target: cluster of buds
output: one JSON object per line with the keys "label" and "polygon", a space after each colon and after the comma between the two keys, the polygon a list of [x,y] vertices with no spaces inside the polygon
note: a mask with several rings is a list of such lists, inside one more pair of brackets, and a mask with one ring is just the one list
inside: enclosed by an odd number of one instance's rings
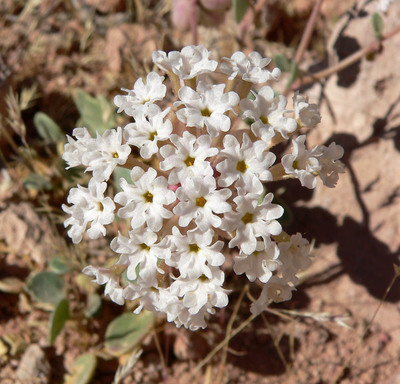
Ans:
{"label": "cluster of buds", "polygon": [[[306,149],[304,130],[321,122],[316,104],[309,104],[308,99],[297,94],[293,97],[293,110],[287,110],[287,99],[263,83],[279,79],[280,69],[266,70],[270,60],[253,51],[247,56],[241,52],[234,53],[231,58],[223,58],[221,63],[210,59],[210,53],[204,46],[186,46],[180,52],[153,52],[153,63],[168,75],[172,92],[168,92],[164,76],[150,71],[145,80],[138,79],[131,90],[125,89],[126,94],[116,96],[114,101],[117,107],[133,118],[131,123],[92,137],[85,128],[76,128],[68,139],[63,157],[69,167],[84,166],[92,175],[87,188],[79,185],[70,191],[64,211],[71,216],[64,222],[74,243],[80,242],[85,232],[89,238],[95,239],[106,234],[105,226],[113,222],[115,215],[129,222],[129,231],[119,234],[111,242],[110,248],[120,256],[118,262],[111,269],[88,266],[83,272],[94,277],[97,284],[105,284],[105,293],[119,305],[131,300],[138,303],[135,314],[144,309],[167,315],[167,319],[192,330],[206,327],[206,317],[228,304],[228,291],[223,286],[225,278],[223,267],[226,257],[233,257],[233,270],[237,275],[244,274],[251,283],[257,281],[263,286],[260,296],[250,307],[252,313],[261,313],[271,301],[277,302],[290,299],[300,272],[308,267],[311,262],[309,242],[298,233],[291,236],[284,232],[279,221],[285,210],[274,202],[274,194],[268,191],[268,183],[289,178],[297,178],[306,188],[316,188],[318,178],[328,187],[333,187],[344,167],[340,160],[344,151],[339,145],[318,146],[311,150]],[[128,168],[131,177],[119,179],[118,193],[111,197],[110,178],[116,167]],[[292,151],[278,159],[273,150],[277,143],[292,141]],[[224,82],[214,84],[219,77]]]}

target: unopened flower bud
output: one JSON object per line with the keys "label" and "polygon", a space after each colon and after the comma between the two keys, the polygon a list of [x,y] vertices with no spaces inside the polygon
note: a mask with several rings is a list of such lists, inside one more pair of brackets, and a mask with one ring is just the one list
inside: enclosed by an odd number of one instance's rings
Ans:
{"label": "unopened flower bud", "polygon": [[203,7],[209,10],[213,10],[214,11],[219,10],[223,10],[229,8],[232,2],[231,0],[201,0],[200,2]]}
{"label": "unopened flower bud", "polygon": [[190,21],[193,17],[193,16],[197,11],[196,2],[191,0],[172,0],[171,16],[171,20],[174,27],[181,31],[185,31],[190,29]]}

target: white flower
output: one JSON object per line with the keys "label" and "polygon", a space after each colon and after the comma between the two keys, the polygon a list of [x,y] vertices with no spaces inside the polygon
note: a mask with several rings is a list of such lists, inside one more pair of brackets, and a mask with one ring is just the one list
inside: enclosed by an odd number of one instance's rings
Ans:
{"label": "white flower", "polygon": [[258,205],[258,196],[250,195],[242,196],[238,196],[233,200],[237,205],[236,212],[226,212],[222,221],[221,229],[228,231],[236,231],[235,235],[229,243],[230,248],[238,246],[244,254],[249,255],[256,251],[257,245],[257,237],[262,237],[265,241],[269,240],[270,235],[279,235],[282,229],[277,219],[281,217],[284,211],[282,207],[278,205],[272,204],[273,194],[269,192],[264,198],[262,203]]}
{"label": "white flower", "polygon": [[310,249],[310,245],[308,241],[302,237],[299,232],[286,240],[278,243],[279,251],[279,267],[274,271],[274,275],[266,282],[258,299],[251,305],[251,313],[258,314],[265,310],[270,301],[279,302],[285,301],[291,299],[293,290],[295,290],[294,286],[298,280],[297,274],[302,271],[308,268],[311,263]]}
{"label": "white flower", "polygon": [[161,229],[163,218],[171,218],[173,213],[162,206],[170,204],[175,201],[175,193],[168,189],[167,180],[162,176],[157,177],[157,173],[155,169],[149,168],[146,172],[139,167],[134,167],[130,174],[133,184],[132,186],[124,179],[119,180],[122,191],[117,194],[114,199],[117,203],[121,204],[123,207],[119,209],[118,214],[121,218],[131,218],[131,225],[133,229],[140,228],[145,222],[152,231],[157,232]]}
{"label": "white flower", "polygon": [[71,136],[67,135],[68,144],[67,142],[64,147],[64,152],[62,158],[66,161],[67,165],[66,169],[77,166],[83,165],[82,159],[82,155],[89,150],[96,150],[96,143],[95,139],[91,137],[90,133],[88,132],[87,128],[75,128],[73,131],[73,135],[76,139],[75,141]]}
{"label": "white flower", "polygon": [[91,223],[90,227],[87,231],[88,235],[91,239],[97,239],[102,235],[104,236],[106,232],[104,225],[110,224],[114,218],[114,213],[115,205],[110,197],[104,197],[104,193],[107,187],[107,183],[103,182],[99,182],[92,178],[90,180],[87,188],[78,185],[77,188],[72,188],[69,193],[67,200],[71,207],[63,204],[62,208],[66,213],[72,216],[64,221],[64,227],[71,225],[68,234],[75,244],[80,242],[88,224]]}
{"label": "white flower", "polygon": [[164,117],[169,113],[170,107],[162,111],[156,104],[149,107],[147,115],[143,114],[135,114],[135,122],[127,125],[124,129],[124,138],[128,144],[133,145],[140,148],[140,156],[145,159],[149,159],[154,154],[158,152],[158,141],[163,141],[168,139],[173,129],[171,121],[167,119],[164,123]]}
{"label": "white flower", "polygon": [[311,189],[316,187],[317,181],[319,175],[325,186],[334,187],[338,179],[338,173],[344,173],[344,164],[337,159],[342,157],[344,152],[343,148],[335,143],[331,143],[329,147],[323,146],[317,146],[311,151],[307,150],[305,146],[306,135],[302,135],[293,140],[293,149],[292,154],[287,154],[282,157],[282,164],[287,174],[299,179],[302,185]]}
{"label": "white flower", "polygon": [[275,242],[263,240],[265,241],[257,241],[256,249],[251,255],[247,255],[242,252],[234,259],[235,263],[233,268],[235,273],[239,275],[245,273],[248,279],[252,282],[258,278],[262,283],[266,283],[271,278],[274,271],[278,269],[280,262],[277,260],[279,255],[279,249]]}
{"label": "white flower", "polygon": [[200,80],[197,85],[196,91],[187,86],[182,87],[178,93],[180,100],[174,103],[174,107],[185,105],[186,108],[181,108],[176,112],[178,119],[190,127],[195,127],[201,129],[206,126],[209,133],[212,137],[217,136],[220,131],[227,132],[230,128],[230,119],[224,112],[231,111],[239,102],[239,96],[234,92],[224,93],[225,84],[209,85]]}
{"label": "white flower", "polygon": [[219,149],[211,147],[211,138],[207,135],[203,135],[197,138],[193,135],[186,131],[184,131],[182,137],[174,134],[170,135],[170,141],[175,145],[165,145],[160,149],[160,153],[165,160],[160,163],[160,168],[165,171],[172,170],[167,181],[172,185],[179,183],[186,179],[188,177],[213,175],[213,170],[209,162],[204,159],[217,155]]}
{"label": "white flower", "polygon": [[217,62],[209,59],[210,52],[203,46],[195,46],[191,45],[183,48],[181,52],[175,51],[169,52],[168,55],[163,51],[155,51],[152,56],[153,62],[160,68],[166,71],[171,71],[182,79],[184,80],[194,78],[200,74],[215,71],[218,64]]}
{"label": "white flower", "polygon": [[103,268],[97,268],[90,265],[86,267],[81,271],[88,276],[93,276],[96,278],[92,281],[100,285],[106,284],[104,291],[105,295],[109,295],[112,301],[120,305],[123,305],[125,301],[123,295],[123,289],[117,280],[117,278],[109,269]]}
{"label": "white flower", "polygon": [[146,113],[149,107],[156,101],[162,100],[165,96],[166,92],[166,87],[163,83],[164,77],[159,75],[155,72],[150,72],[146,78],[146,84],[141,77],[136,81],[132,90],[126,89],[122,89],[128,93],[128,95],[117,95],[114,99],[114,103],[118,108],[118,113],[123,111],[130,116],[134,116],[139,111]]}
{"label": "white flower", "polygon": [[215,314],[215,312],[205,306],[200,309],[196,314],[191,314],[187,308],[183,305],[183,300],[178,301],[179,307],[179,312],[177,312],[177,318],[174,319],[175,324],[179,329],[182,325],[187,329],[194,331],[198,330],[200,328],[204,329],[208,326],[205,320],[205,316],[209,313]]}
{"label": "white flower", "polygon": [[207,325],[205,320],[205,316],[209,313],[215,313],[215,311],[212,307],[207,309],[207,306],[203,306],[196,314],[191,314],[188,309],[183,305],[183,300],[175,295],[170,293],[169,289],[159,290],[159,298],[156,310],[162,312],[166,313],[168,322],[175,322],[176,327],[181,327],[183,324],[188,330],[195,331],[201,328],[205,329]]}
{"label": "white flower", "polygon": [[155,312],[158,311],[159,306],[162,301],[160,293],[162,292],[162,289],[158,287],[158,285],[153,286],[149,285],[144,285],[137,283],[128,283],[128,284],[123,291],[123,296],[125,299],[130,301],[139,300],[139,305],[133,312],[138,315],[144,307],[146,310]]}
{"label": "white flower", "polygon": [[343,157],[344,151],[343,147],[332,142],[329,146],[330,147],[322,146],[316,148],[322,153],[318,159],[321,165],[319,175],[322,181],[325,186],[333,188],[336,184],[339,177],[338,173],[344,173],[344,165],[339,159]]}
{"label": "white flower", "polygon": [[271,62],[271,58],[263,58],[259,53],[254,51],[249,54],[247,58],[243,52],[238,51],[233,54],[230,59],[225,57],[223,58],[226,62],[221,63],[220,68],[221,72],[222,72],[229,76],[229,81],[239,75],[243,80],[254,83],[264,83],[271,79],[278,80],[281,73],[280,68],[274,68],[272,72],[269,71],[263,68]]}
{"label": "white flower", "polygon": [[221,251],[224,245],[222,241],[213,242],[214,232],[210,229],[204,232],[197,229],[187,232],[186,235],[182,235],[177,227],[173,227],[170,237],[170,244],[173,250],[169,256],[163,257],[166,264],[179,270],[180,276],[184,278],[195,279],[203,275],[210,278],[212,275],[209,266],[219,266],[223,264],[225,258]]}
{"label": "white flower", "polygon": [[251,129],[256,136],[261,138],[267,142],[272,138],[270,128],[272,127],[275,132],[279,132],[285,139],[288,139],[290,134],[294,132],[297,128],[297,123],[293,118],[285,117],[287,100],[283,95],[275,96],[274,90],[268,86],[263,86],[255,96],[255,100],[246,99],[242,99],[240,103],[241,110],[243,111],[242,118],[249,118],[254,120],[251,126]]}
{"label": "white flower", "polygon": [[129,231],[129,238],[128,238],[120,234],[111,241],[110,248],[115,252],[121,254],[121,256],[117,264],[122,265],[128,265],[127,272],[127,278],[132,281],[136,280],[139,274],[141,285],[151,286],[157,284],[156,273],[164,273],[157,265],[162,253],[165,253],[164,249],[158,247],[156,243],[158,239],[157,234],[152,231],[146,227],[140,229]]}
{"label": "white flower", "polygon": [[213,312],[212,307],[224,308],[228,303],[227,290],[223,289],[222,285],[224,281],[224,273],[220,268],[211,266],[210,265],[211,277],[209,278],[203,275],[196,279],[182,278],[178,278],[171,284],[170,289],[171,294],[181,298],[183,305],[191,315],[196,315],[204,306],[209,311]]}
{"label": "white flower", "polygon": [[120,126],[116,130],[114,129],[106,130],[102,136],[98,133],[94,144],[88,147],[86,152],[82,153],[82,163],[87,166],[86,171],[93,171],[93,177],[98,181],[107,181],[110,177],[116,166],[125,164],[126,161],[131,151],[129,144],[122,144],[122,130]]}
{"label": "white flower", "polygon": [[294,110],[295,114],[295,118],[301,127],[302,126],[312,127],[320,123],[321,119],[319,108],[316,104],[308,104],[308,97],[305,97],[296,93],[293,98]]}
{"label": "white flower", "polygon": [[[317,125],[321,119],[317,105],[309,103],[308,98],[296,93],[293,98],[293,110],[287,110],[287,99],[262,83],[279,78],[279,68],[267,70],[271,60],[254,51],[248,55],[238,51],[220,65],[225,82],[213,82],[218,63],[210,58],[210,52],[203,46],[192,45],[173,52],[154,51],[152,58],[155,65],[167,72],[171,84],[164,84],[165,77],[153,72],[135,82],[132,89],[124,89],[125,94],[116,96],[114,100],[119,112],[125,112],[134,119],[123,128],[110,129],[94,138],[86,128],[76,128],[68,139],[63,156],[68,168],[82,165],[93,176],[86,188],[79,186],[70,190],[68,204],[61,207],[70,215],[64,223],[73,242],[78,244],[86,230],[92,239],[106,234],[105,226],[113,222],[115,208],[118,204],[118,216],[128,222],[128,231],[115,235],[109,247],[119,255],[118,263],[110,269],[87,266],[83,272],[94,277],[97,283],[105,285],[104,293],[117,303],[134,302],[136,314],[143,309],[166,315],[169,321],[192,330],[206,327],[208,317],[228,304],[228,291],[224,288],[225,270],[246,276],[248,281],[264,285],[260,295],[251,306],[251,313],[260,314],[270,303],[290,299],[301,272],[311,264],[310,244],[298,234],[291,236],[283,232],[279,221],[284,211],[283,207],[273,203],[274,195],[268,192],[268,182],[297,177],[303,186],[314,188],[319,176],[325,185],[333,188],[345,166],[339,159],[343,156],[343,148],[333,143],[307,150],[304,136],[297,137],[300,129]],[[113,198],[105,197],[106,186],[116,167],[129,165],[130,177],[110,181],[110,190],[115,191]],[[293,142],[293,152],[279,156],[280,162],[274,165],[277,157],[272,148],[284,140]],[[224,266],[227,248],[238,247],[231,261],[234,266]],[[166,95],[172,85],[174,95]]]}
{"label": "white flower", "polygon": [[292,141],[293,145],[293,149],[292,154],[287,154],[283,156],[281,162],[285,170],[286,174],[291,175],[300,180],[301,184],[306,187],[312,189],[316,187],[317,181],[316,177],[317,177],[321,168],[318,158],[318,153],[314,157],[314,153],[306,149],[305,145],[306,135],[301,135]]}
{"label": "white flower", "polygon": [[283,279],[276,276],[272,276],[270,280],[264,285],[260,295],[256,301],[251,304],[250,310],[252,314],[259,314],[265,310],[271,301],[280,302],[290,300],[292,296],[292,291],[296,289]]}
{"label": "white flower", "polygon": [[182,185],[177,189],[176,194],[179,202],[173,209],[174,214],[179,215],[179,225],[183,227],[187,227],[193,219],[201,231],[205,231],[213,227],[218,228],[221,224],[221,218],[216,215],[232,211],[231,205],[226,201],[232,194],[231,190],[225,188],[217,190],[214,176],[207,176],[203,178],[198,177],[192,178],[187,178]]}
{"label": "white flower", "polygon": [[[247,186],[252,183],[251,179],[255,177],[262,181],[271,181],[273,178],[271,172],[268,170],[274,162],[276,157],[272,152],[268,152],[266,143],[262,140],[252,141],[245,132],[242,137],[242,144],[232,135],[226,135],[223,141],[224,149],[220,151],[219,156],[227,158],[215,166],[217,170],[221,174],[218,179],[218,184],[223,187],[227,187],[233,184],[237,180],[241,181],[236,186]],[[262,194],[263,189],[261,182],[258,182],[254,193]]]}
{"label": "white flower", "polygon": [[281,261],[281,265],[278,270],[278,276],[293,284],[297,282],[298,278],[296,275],[300,272],[306,270],[311,264],[310,245],[308,241],[302,237],[300,233],[297,233],[289,237],[288,241],[282,241],[278,243],[280,253],[279,260]]}

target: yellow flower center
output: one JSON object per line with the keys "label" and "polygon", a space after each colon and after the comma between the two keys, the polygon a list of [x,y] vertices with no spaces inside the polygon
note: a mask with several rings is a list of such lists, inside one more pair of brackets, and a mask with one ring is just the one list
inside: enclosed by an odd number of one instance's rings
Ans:
{"label": "yellow flower center", "polygon": [[201,111],[202,116],[209,117],[211,116],[212,112],[210,111],[208,107],[204,108]]}
{"label": "yellow flower center", "polygon": [[140,245],[141,249],[144,250],[149,251],[150,249],[151,248],[147,245],[143,243],[141,244]]}
{"label": "yellow flower center", "polygon": [[190,244],[189,247],[190,252],[198,253],[198,252],[200,249],[197,244]]}
{"label": "yellow flower center", "polygon": [[149,191],[144,194],[143,195],[144,198],[146,202],[151,203],[153,202],[153,196]]}
{"label": "yellow flower center", "polygon": [[253,222],[253,214],[251,213],[246,213],[241,219],[244,224],[247,224]]}
{"label": "yellow flower center", "polygon": [[188,156],[184,162],[188,167],[191,166],[193,166],[195,159],[192,157]]}
{"label": "yellow flower center", "polygon": [[242,173],[244,173],[248,167],[244,160],[237,162],[236,170]]}
{"label": "yellow flower center", "polygon": [[205,203],[206,205],[207,200],[203,197],[200,197],[196,199],[196,206],[203,207],[204,207]]}

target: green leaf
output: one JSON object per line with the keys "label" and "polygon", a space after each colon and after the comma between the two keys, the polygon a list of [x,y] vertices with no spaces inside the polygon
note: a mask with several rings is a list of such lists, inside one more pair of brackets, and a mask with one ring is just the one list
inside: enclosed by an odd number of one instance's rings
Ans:
{"label": "green leaf", "polygon": [[64,280],[58,275],[53,272],[43,271],[34,275],[29,281],[27,285],[27,290],[36,301],[48,303],[57,304],[64,296]]}
{"label": "green leaf", "polygon": [[372,23],[375,36],[375,37],[378,41],[382,40],[382,35],[384,27],[384,23],[382,18],[380,14],[376,12],[372,15]]}
{"label": "green leaf", "polygon": [[121,281],[123,285],[129,285],[129,283],[137,283],[137,281],[139,277],[140,267],[140,263],[136,266],[135,270],[136,272],[136,279],[134,280],[129,280],[127,276],[127,269],[123,271],[121,275],[120,274]]}
{"label": "green leaf", "polygon": [[51,190],[53,189],[53,185],[44,177],[38,174],[30,174],[23,180],[23,184],[27,189],[40,190]]}
{"label": "green leaf", "polygon": [[291,65],[288,59],[284,55],[277,53],[274,57],[274,61],[276,66],[283,72],[289,72]]}
{"label": "green leaf", "polygon": [[107,351],[115,356],[120,356],[126,353],[136,346],[148,332],[152,325],[153,312],[143,311],[138,315],[131,313],[124,313],[112,321],[108,326],[105,335],[105,348]]}
{"label": "green leaf", "polygon": [[91,382],[95,372],[97,364],[97,357],[93,354],[88,353],[80,356],[75,360],[71,369],[70,370],[70,374],[65,376],[64,381],[65,384],[87,384]]}
{"label": "green leaf", "polygon": [[74,167],[66,170],[67,164],[62,160],[58,166],[57,167],[59,171],[62,175],[64,179],[71,183],[75,184],[77,180],[82,179],[84,175],[85,168],[80,166]]}
{"label": "green leaf", "polygon": [[257,96],[258,92],[257,90],[251,90],[248,95],[248,98],[251,100],[255,100]]}
{"label": "green leaf", "polygon": [[74,269],[71,263],[67,258],[57,256],[52,258],[49,264],[49,268],[54,272],[61,275],[69,272]]}
{"label": "green leaf", "polygon": [[53,311],[50,318],[49,342],[52,346],[56,338],[63,328],[66,321],[69,317],[69,303],[67,299],[62,299],[57,305]]}
{"label": "green leaf", "polygon": [[34,116],[33,121],[36,129],[39,135],[44,139],[50,142],[66,142],[66,137],[59,125],[50,117],[46,114],[42,112],[37,112]]}
{"label": "green leaf", "polygon": [[288,82],[289,83],[285,86],[288,88],[290,87],[297,78],[299,78],[301,73],[296,62],[294,61],[293,60],[292,65],[290,70],[290,74]]}
{"label": "green leaf", "polygon": [[233,0],[234,18],[235,22],[238,24],[241,22],[247,10],[249,5],[248,0]]}
{"label": "green leaf", "polygon": [[118,192],[122,191],[120,184],[120,179],[122,178],[126,180],[129,184],[132,184],[133,183],[130,175],[131,170],[130,169],[118,166],[117,166],[114,171],[113,173],[115,188],[116,186],[116,191]]}
{"label": "green leaf", "polygon": [[291,224],[293,221],[293,215],[292,211],[289,206],[281,196],[275,195],[272,202],[281,206],[284,210],[283,214],[278,220],[279,223],[284,227]]}
{"label": "green leaf", "polygon": [[117,123],[116,108],[110,103],[107,100],[104,96],[98,95],[94,97],[82,90],[77,90],[73,97],[75,103],[81,116],[77,123],[78,126],[82,126],[88,129],[92,136],[95,136],[97,131],[100,135],[101,134],[108,129],[114,128]]}
{"label": "green leaf", "polygon": [[100,295],[93,293],[94,294],[89,294],[87,297],[86,308],[85,315],[89,317],[93,317],[97,315],[99,313],[102,306],[102,301]]}

